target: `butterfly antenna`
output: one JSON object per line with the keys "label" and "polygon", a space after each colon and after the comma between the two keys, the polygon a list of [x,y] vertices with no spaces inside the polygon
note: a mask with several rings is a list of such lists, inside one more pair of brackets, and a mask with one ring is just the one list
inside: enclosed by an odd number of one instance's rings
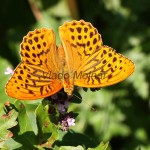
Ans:
{"label": "butterfly antenna", "polygon": [[[85,101],[83,100],[84,103],[89,106],[92,111],[98,111],[93,107],[89,105],[91,104],[89,104]],[[71,94],[80,100],[82,101],[82,99],[78,96],[75,94]]]}

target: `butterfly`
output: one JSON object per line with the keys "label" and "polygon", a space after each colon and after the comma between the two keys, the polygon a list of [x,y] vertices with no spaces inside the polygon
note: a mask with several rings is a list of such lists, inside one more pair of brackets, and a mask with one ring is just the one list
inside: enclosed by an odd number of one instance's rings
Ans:
{"label": "butterfly", "polygon": [[59,35],[62,43],[58,47],[56,44],[56,38],[54,33],[52,29],[48,29],[44,28],[31,31],[24,37],[20,47],[21,62],[16,68],[12,76],[6,85],[6,92],[9,96],[17,99],[26,100],[30,100],[48,97],[58,92],[63,88],[68,95],[72,95],[75,86],[90,88],[98,88],[112,85],[124,80],[128,77],[133,73],[135,69],[135,65],[131,60],[124,56],[118,53],[112,48],[103,44],[101,36],[98,32],[97,29],[92,26],[92,24],[83,20],[77,21],[74,20],[70,22],[66,22],[61,26],[59,28]]}

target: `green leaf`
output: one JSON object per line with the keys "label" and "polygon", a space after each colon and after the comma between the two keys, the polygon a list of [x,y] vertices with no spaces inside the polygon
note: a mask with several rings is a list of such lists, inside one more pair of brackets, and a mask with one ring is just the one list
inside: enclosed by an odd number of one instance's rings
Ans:
{"label": "green leaf", "polygon": [[[34,128],[32,125],[35,121],[33,117],[31,117],[29,119],[28,113],[27,113],[25,105],[22,104],[22,105],[19,112],[18,119],[20,130],[20,134],[26,133],[28,131],[33,131],[35,127],[36,128],[37,128],[35,124]],[[32,120],[30,119],[32,118]]]}
{"label": "green leaf", "polygon": [[10,138],[7,140],[6,141],[3,146],[3,149],[6,150],[13,150],[21,147],[22,145],[22,144],[18,142],[17,143],[14,139]]}
{"label": "green leaf", "polygon": [[32,130],[32,132],[33,130],[36,136],[38,134],[38,130],[37,126],[36,117],[35,111],[37,107],[37,105],[31,104],[25,104],[26,110],[26,115],[28,116]]}
{"label": "green leaf", "polygon": [[71,146],[62,146],[58,149],[61,150],[84,150],[84,148],[83,147],[79,145],[80,146],[75,147]]}
{"label": "green leaf", "polygon": [[41,103],[36,110],[37,122],[39,132],[38,134],[40,141],[40,145],[36,146],[39,148],[45,147],[47,148],[51,148],[53,143],[58,139],[58,133],[57,128],[50,120],[50,118],[48,112],[48,105],[44,107]]}
{"label": "green leaf", "polygon": [[9,140],[13,135],[13,133],[12,132],[7,129],[9,129],[17,125],[16,118],[17,120],[18,113],[14,110],[9,111],[6,115],[4,112],[2,103],[1,105],[0,103],[0,148],[4,148],[7,140]]}
{"label": "green leaf", "polygon": [[88,150],[107,150],[109,142],[108,141],[105,145],[102,141],[96,148],[88,148]]}
{"label": "green leaf", "polygon": [[4,108],[4,104],[0,103],[0,115],[1,117],[4,113],[5,114]]}
{"label": "green leaf", "polygon": [[7,130],[17,125],[17,121],[16,121],[18,114],[15,110],[10,110],[12,111],[8,112],[8,114],[3,114],[5,115],[0,116],[0,138],[4,140],[8,138],[7,137],[10,132],[10,131]]}
{"label": "green leaf", "polygon": [[[58,149],[61,150],[84,150],[84,148],[83,147],[79,145],[80,146],[62,146]],[[86,150],[107,150],[108,146],[108,141],[105,145],[102,141],[96,148],[89,148]]]}
{"label": "green leaf", "polygon": [[[84,134],[73,132],[75,131],[72,130],[68,131],[64,136],[64,132],[59,132],[59,141],[58,139],[55,143],[55,145],[60,146],[65,146],[63,145],[68,146],[74,146],[81,145],[85,147],[85,148],[92,147],[96,147],[97,143],[96,145],[95,140],[94,142],[91,138]],[[61,133],[62,135],[60,138]]]}
{"label": "green leaf", "polygon": [[34,145],[37,145],[38,141],[38,137],[36,136],[37,134],[37,129],[35,113],[34,114],[35,110],[35,108],[38,106],[34,105],[30,104],[31,105],[25,104],[25,105],[19,101],[14,104],[18,107],[19,112],[18,119],[19,129],[21,130],[16,130],[15,135],[15,142],[21,143],[22,145],[20,149],[22,150],[27,149],[36,149]]}

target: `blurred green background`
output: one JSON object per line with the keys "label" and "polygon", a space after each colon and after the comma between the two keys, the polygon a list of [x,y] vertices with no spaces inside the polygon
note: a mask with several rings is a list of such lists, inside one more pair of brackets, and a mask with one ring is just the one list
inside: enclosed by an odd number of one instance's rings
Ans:
{"label": "blurred green background", "polygon": [[[9,101],[13,102],[15,100],[8,97],[5,93],[5,85],[10,76],[11,75],[3,75],[7,67],[15,68],[20,61],[19,49],[19,45],[27,32],[41,27],[53,28],[57,37],[57,43],[60,43],[58,32],[58,27],[66,21],[85,19],[84,20],[92,23],[98,30],[101,35],[102,35],[103,43],[112,47],[118,52],[130,58],[135,63],[136,69],[133,75],[126,80],[116,85],[104,88],[97,92],[93,92],[89,90],[85,93],[81,88],[80,92],[83,100],[81,104],[72,104],[70,110],[79,113],[76,122],[76,126],[72,128],[75,132],[83,133],[90,137],[97,144],[101,141],[110,141],[110,146],[112,150],[132,150],[140,148],[143,150],[150,150],[150,72],[150,21],[149,17],[150,13],[150,0],[138,0],[134,1],[130,0],[2,0],[0,7],[0,96],[0,104]],[[96,111],[90,111],[91,106],[96,108]]]}

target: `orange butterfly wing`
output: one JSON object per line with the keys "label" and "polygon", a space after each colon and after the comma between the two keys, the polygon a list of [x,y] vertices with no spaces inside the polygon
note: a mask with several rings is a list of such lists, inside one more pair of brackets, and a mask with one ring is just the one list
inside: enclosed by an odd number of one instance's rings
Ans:
{"label": "orange butterfly wing", "polygon": [[125,79],[133,73],[135,68],[134,64],[132,61],[120,54],[115,52],[111,47],[105,46],[103,45],[101,37],[96,28],[95,28],[89,23],[82,20],[78,21],[74,21],[67,23],[66,23],[59,28],[59,33],[63,44],[64,50],[68,59],[67,61],[68,67],[71,73],[73,72],[74,74],[74,85],[80,86],[83,87],[89,87],[93,88],[98,87],[102,87],[114,84],[119,82]]}
{"label": "orange butterfly wing", "polygon": [[57,92],[62,88],[62,84],[61,80],[57,79],[57,77],[53,76],[52,77],[53,73],[59,73],[60,67],[61,67],[58,62],[58,50],[55,43],[55,36],[52,30],[43,28],[43,29],[32,31],[34,32],[29,32],[24,38],[22,43],[21,44],[20,48],[21,48],[20,52],[22,60],[22,61],[17,67],[15,70],[13,75],[6,85],[6,91],[9,96],[19,99],[28,100],[42,98],[49,96]]}

